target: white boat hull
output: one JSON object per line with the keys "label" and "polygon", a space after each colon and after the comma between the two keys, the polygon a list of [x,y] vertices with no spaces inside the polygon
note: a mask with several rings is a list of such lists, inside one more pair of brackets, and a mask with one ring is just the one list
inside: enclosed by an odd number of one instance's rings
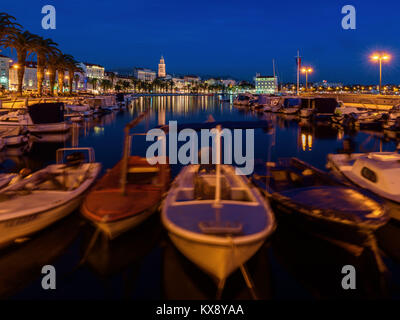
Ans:
{"label": "white boat hull", "polygon": [[232,245],[229,240],[225,245],[217,245],[210,243],[206,243],[194,242],[189,239],[181,237],[169,231],[169,236],[174,244],[180,251],[183,254],[205,272],[219,281],[225,279],[248,260],[254,255],[263,244],[266,238],[257,241],[238,245]]}

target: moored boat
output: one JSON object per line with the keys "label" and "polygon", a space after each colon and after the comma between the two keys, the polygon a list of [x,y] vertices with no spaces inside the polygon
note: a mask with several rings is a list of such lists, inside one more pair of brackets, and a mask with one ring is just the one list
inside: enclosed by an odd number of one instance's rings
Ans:
{"label": "moored boat", "polygon": [[85,199],[82,205],[81,210],[82,214],[111,239],[113,239],[130,229],[138,225],[146,219],[156,211],[168,187],[170,178],[169,164],[160,164],[150,165],[146,158],[130,155],[130,150],[131,136],[128,131],[143,119],[144,113],[125,127],[125,146],[123,158],[101,178]]}
{"label": "moored boat", "polygon": [[265,191],[269,198],[273,209],[283,214],[294,221],[305,222],[306,227],[317,232],[322,232],[325,236],[351,243],[362,244],[367,238],[370,233],[387,223],[389,217],[384,207],[374,198],[348,186],[342,184],[331,176],[296,158],[281,159],[276,163],[269,163],[265,177],[255,176],[254,182]]}
{"label": "moored boat", "polygon": [[[69,148],[57,150],[57,164],[50,165],[43,169],[38,171],[27,177],[0,190],[0,203],[2,204],[0,214],[0,246],[6,245],[21,237],[25,237],[38,231],[59,220],[78,208],[84,194],[93,183],[100,171],[102,165],[94,162],[94,151],[89,148]],[[63,163],[63,156],[65,152],[74,152],[66,157],[67,161]],[[83,151],[88,151],[88,162],[85,162]]]}
{"label": "moored boat", "polygon": [[[328,167],[341,177],[351,182],[359,187],[366,189],[386,199],[394,202],[400,204],[400,154],[396,152],[373,152],[371,153],[334,154],[328,154]],[[393,218],[400,219],[400,214],[396,216],[392,216]]]}

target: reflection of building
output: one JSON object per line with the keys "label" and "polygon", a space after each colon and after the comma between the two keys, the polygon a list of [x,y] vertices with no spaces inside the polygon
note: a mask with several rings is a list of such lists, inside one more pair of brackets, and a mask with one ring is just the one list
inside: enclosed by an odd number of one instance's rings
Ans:
{"label": "reflection of building", "polygon": [[275,76],[263,76],[259,74],[258,73],[254,79],[255,81],[255,85],[256,93],[268,94],[272,94],[276,92],[277,90],[277,77]]}
{"label": "reflection of building", "polygon": [[156,72],[152,70],[143,68],[135,68],[134,71],[134,77],[142,81],[152,82],[156,77]]}
{"label": "reflection of building", "polygon": [[10,58],[6,56],[2,55],[0,55],[0,87],[4,87],[2,88],[7,89],[9,88],[9,70]]}
{"label": "reflection of building", "polygon": [[[23,90],[37,90],[37,67],[36,62],[26,62],[23,83]],[[9,67],[9,89],[12,90],[17,90],[18,88],[18,70],[20,66],[16,64],[14,65]]]}
{"label": "reflection of building", "polygon": [[167,77],[166,76],[166,67],[165,62],[163,56],[161,56],[160,62],[158,66],[158,77],[163,78]]}

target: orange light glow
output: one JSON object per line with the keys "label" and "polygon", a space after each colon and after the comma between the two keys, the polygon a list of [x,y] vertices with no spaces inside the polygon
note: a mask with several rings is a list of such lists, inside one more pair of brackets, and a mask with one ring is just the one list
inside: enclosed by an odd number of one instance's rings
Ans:
{"label": "orange light glow", "polygon": [[391,57],[389,54],[382,52],[380,53],[375,53],[371,56],[371,60],[374,61],[388,61],[392,58]]}

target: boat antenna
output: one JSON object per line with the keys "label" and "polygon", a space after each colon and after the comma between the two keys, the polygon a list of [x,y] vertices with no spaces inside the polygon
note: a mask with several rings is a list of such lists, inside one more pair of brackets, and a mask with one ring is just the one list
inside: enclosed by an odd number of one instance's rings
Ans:
{"label": "boat antenna", "polygon": [[274,59],[272,59],[273,67],[273,76],[275,79],[275,64]]}

